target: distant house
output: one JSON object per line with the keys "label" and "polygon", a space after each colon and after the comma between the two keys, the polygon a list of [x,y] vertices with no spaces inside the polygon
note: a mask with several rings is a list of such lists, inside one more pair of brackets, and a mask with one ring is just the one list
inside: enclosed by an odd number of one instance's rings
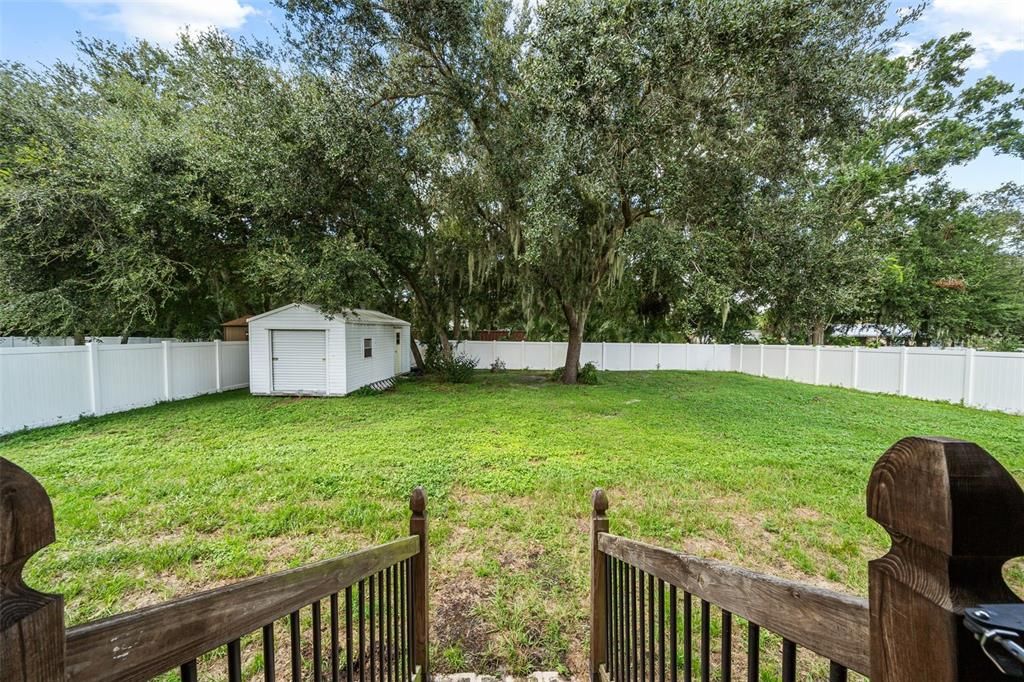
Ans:
{"label": "distant house", "polygon": [[913,335],[909,328],[900,325],[894,326],[870,324],[854,324],[852,325],[834,325],[831,330],[831,336],[836,337],[859,339],[864,342],[886,340],[891,341],[910,339]]}
{"label": "distant house", "polygon": [[248,321],[253,315],[246,315],[241,317],[222,323],[222,341],[248,341]]}
{"label": "distant house", "polygon": [[344,395],[357,389],[408,372],[411,364],[409,323],[377,311],[353,309],[334,316],[326,315],[316,306],[294,303],[251,317],[248,321],[251,393],[266,395]]}

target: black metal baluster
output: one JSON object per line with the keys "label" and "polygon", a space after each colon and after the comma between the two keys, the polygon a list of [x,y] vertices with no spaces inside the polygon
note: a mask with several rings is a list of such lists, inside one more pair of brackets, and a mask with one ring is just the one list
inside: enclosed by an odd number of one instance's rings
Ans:
{"label": "black metal baluster", "polygon": [[384,608],[385,600],[385,592],[384,573],[383,571],[378,574],[378,632],[378,652],[379,680],[382,682],[386,679],[386,672],[384,655],[386,643],[385,638],[385,620],[386,616]]}
{"label": "black metal baluster", "polygon": [[671,665],[670,670],[670,682],[677,682],[678,658],[678,628],[677,605],[678,602],[677,589],[675,585],[669,586],[669,618],[670,630],[669,634],[670,652],[669,657]]}
{"label": "black metal baluster", "polygon": [[632,675],[633,682],[640,682],[640,663],[637,659],[637,570],[636,566],[630,566],[630,663],[630,671]]}
{"label": "black metal baluster", "polygon": [[319,599],[311,605],[312,615],[312,632],[313,660],[314,680],[318,681],[322,679],[322,636],[321,605]]}
{"label": "black metal baluster", "polygon": [[830,661],[829,676],[829,682],[847,682],[847,669],[843,666],[833,661]]}
{"label": "black metal baluster", "polygon": [[337,592],[330,595],[330,630],[331,652],[331,678],[332,682],[339,682],[339,674],[340,666],[339,662],[340,650],[340,640],[339,631],[340,627],[339,600]]}
{"label": "black metal baluster", "polygon": [[365,606],[367,586],[365,581],[359,581],[359,682],[366,682],[367,666],[367,615]]}
{"label": "black metal baluster", "polygon": [[702,598],[701,603],[700,655],[701,661],[701,682],[710,682],[710,603]]}
{"label": "black metal baluster", "polygon": [[782,658],[782,682],[795,682],[796,678],[796,647],[795,643],[787,639],[783,639]]}
{"label": "black metal baluster", "polygon": [[391,615],[389,622],[392,631],[390,634],[391,646],[389,649],[389,662],[391,679],[395,682],[399,682],[399,678],[397,666],[398,662],[397,621],[397,606],[396,602],[397,588],[397,566],[393,565],[389,570],[389,574],[391,581],[389,592],[389,611]]}
{"label": "black metal baluster", "polygon": [[624,606],[623,597],[624,586],[623,577],[623,566],[622,561],[615,559],[616,585],[615,599],[616,603],[617,642],[616,655],[617,660],[616,667],[616,681],[621,682],[625,680],[625,669],[624,656],[625,652],[624,641],[624,615],[623,610]]}
{"label": "black metal baluster", "polygon": [[605,624],[605,666],[609,676],[614,680],[613,651],[613,638],[612,634],[613,616],[611,609],[611,598],[614,583],[610,568],[611,566],[611,560],[608,555],[604,555],[603,559],[605,566],[606,586],[604,598],[605,602],[604,618]]}
{"label": "black metal baluster", "polygon": [[406,588],[408,611],[408,621],[406,634],[408,645],[407,657],[408,663],[408,674],[407,679],[411,679],[415,673],[415,634],[414,623],[415,613],[414,582],[412,578],[413,568],[413,560],[410,558],[406,560],[406,573],[407,577]]}
{"label": "black metal baluster", "polygon": [[353,666],[353,622],[352,599],[353,594],[352,587],[348,586],[345,590],[345,611],[346,633],[346,682],[352,682],[354,677]]}
{"label": "black metal baluster", "polygon": [[301,660],[299,610],[291,613],[289,618],[290,630],[291,658],[291,669],[293,682],[301,682]]}
{"label": "black metal baluster", "polygon": [[760,629],[758,625],[752,622],[748,622],[748,627],[747,678],[748,682],[759,682],[760,676],[759,664],[760,642]]}
{"label": "black metal baluster", "polygon": [[692,597],[690,593],[684,591],[683,600],[684,618],[684,631],[683,635],[684,643],[684,681],[691,682],[693,673],[693,660],[692,641],[693,637],[692,626]]}
{"label": "black metal baluster", "polygon": [[392,615],[390,602],[391,586],[391,574],[389,569],[384,569],[384,588],[381,595],[382,599],[382,603],[381,607],[383,632],[381,637],[382,649],[382,677],[388,682],[393,682],[391,675],[391,627],[390,620]]}
{"label": "black metal baluster", "polygon": [[182,682],[197,682],[198,678],[196,660],[194,659],[180,666],[180,676]]}
{"label": "black metal baluster", "polygon": [[722,628],[721,675],[720,682],[731,682],[732,626],[732,613],[723,609],[722,612]]}
{"label": "black metal baluster", "polygon": [[397,565],[398,578],[399,578],[396,588],[396,597],[398,601],[398,624],[399,658],[398,664],[399,676],[399,680],[406,681],[405,660],[406,645],[405,638],[405,611],[404,590],[405,580],[404,561]]}
{"label": "black metal baluster", "polygon": [[648,649],[650,678],[651,682],[655,682],[656,678],[656,665],[655,660],[656,656],[655,645],[655,609],[654,576],[648,575],[647,585],[648,603]]}
{"label": "black metal baluster", "polygon": [[645,593],[646,583],[644,571],[638,569],[638,624],[639,628],[637,634],[638,645],[637,647],[639,659],[639,672],[638,679],[642,682],[646,682],[647,664],[647,658],[645,649],[646,645],[646,629],[645,625],[646,617]]}
{"label": "black metal baluster", "polygon": [[659,682],[665,682],[666,675],[665,628],[665,585],[663,579],[658,579],[658,609],[659,613],[658,617],[659,627]]}
{"label": "black metal baluster", "polygon": [[229,682],[241,682],[241,664],[240,641],[236,639],[231,641],[227,645],[228,673]]}
{"label": "black metal baluster", "polygon": [[376,576],[370,576],[369,581],[369,601],[368,605],[369,609],[369,649],[368,656],[369,662],[370,682],[376,682],[376,639],[375,616],[375,608]]}
{"label": "black metal baluster", "polygon": [[274,637],[274,623],[263,626],[262,632],[263,658],[264,676],[265,682],[272,682],[276,679],[275,660]]}

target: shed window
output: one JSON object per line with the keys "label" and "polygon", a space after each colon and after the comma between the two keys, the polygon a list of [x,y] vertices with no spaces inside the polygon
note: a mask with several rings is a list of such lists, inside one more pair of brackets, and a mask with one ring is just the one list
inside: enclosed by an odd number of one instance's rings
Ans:
{"label": "shed window", "polygon": [[363,348],[364,358],[372,358],[373,353],[372,348],[372,338],[364,338],[363,343]]}
{"label": "shed window", "polygon": [[395,340],[396,346],[401,346],[401,334],[400,332],[396,332],[396,336]]}

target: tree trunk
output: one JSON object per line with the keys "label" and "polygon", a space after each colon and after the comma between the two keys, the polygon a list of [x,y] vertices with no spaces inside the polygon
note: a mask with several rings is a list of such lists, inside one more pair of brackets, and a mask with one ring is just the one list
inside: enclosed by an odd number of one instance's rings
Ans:
{"label": "tree trunk", "polygon": [[445,328],[443,327],[439,327],[438,338],[440,345],[440,350],[444,358],[451,358],[452,350],[450,339]]}
{"label": "tree trunk", "polygon": [[86,341],[84,332],[75,332],[73,335],[74,341],[74,345],[78,346],[85,345]]}
{"label": "tree trunk", "polygon": [[812,329],[812,337],[811,341],[812,345],[824,345],[825,335],[825,324],[822,322],[815,322]]}
{"label": "tree trunk", "polygon": [[579,314],[570,303],[563,303],[563,310],[569,329],[568,346],[562,379],[562,383],[571,385],[577,383],[579,364],[581,353],[586,312],[582,310]]}

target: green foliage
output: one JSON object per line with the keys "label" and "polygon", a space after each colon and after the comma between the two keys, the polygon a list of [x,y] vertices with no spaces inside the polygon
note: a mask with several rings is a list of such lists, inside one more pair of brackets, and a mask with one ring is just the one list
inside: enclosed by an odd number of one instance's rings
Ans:
{"label": "green foliage", "polygon": [[599,378],[597,366],[592,362],[586,362],[580,369],[577,379],[578,383],[591,385],[595,385],[599,383]]}
{"label": "green foliage", "polygon": [[448,383],[459,384],[468,383],[473,380],[479,359],[461,351],[454,351],[446,354],[438,353],[432,360],[430,366],[431,370],[436,372],[441,381]]}
{"label": "green foliage", "polygon": [[490,373],[501,373],[507,371],[506,364],[502,358],[497,358],[490,364]]}

